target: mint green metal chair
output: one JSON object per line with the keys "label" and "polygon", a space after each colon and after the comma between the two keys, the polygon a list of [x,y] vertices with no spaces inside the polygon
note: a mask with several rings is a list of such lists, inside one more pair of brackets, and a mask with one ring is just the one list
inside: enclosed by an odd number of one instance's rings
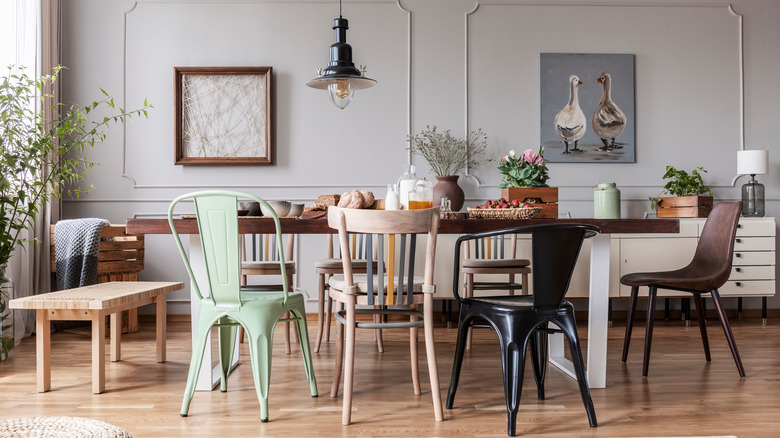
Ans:
{"label": "mint green metal chair", "polygon": [[[221,392],[227,391],[227,380],[232,360],[238,326],[242,326],[249,339],[250,354],[256,390],[261,407],[261,422],[268,422],[268,401],[274,328],[278,322],[290,320],[296,323],[307,376],[312,396],[318,396],[309,342],[303,296],[299,293],[290,292],[285,269],[282,240],[279,219],[273,213],[280,264],[282,284],[279,291],[241,291],[240,286],[240,260],[237,204],[238,198],[256,201],[269,207],[265,201],[252,195],[229,191],[212,190],[181,195],[171,203],[168,213],[168,221],[200,304],[197,321],[193,321],[197,326],[187,383],[182,403],[181,416],[187,416],[203,358],[206,342],[213,326],[218,328],[221,371]],[[190,199],[194,201],[205,264],[208,276],[208,295],[204,296],[196,279],[176,228],[173,216],[174,209],[179,202]],[[281,318],[287,312],[291,314],[292,318]]]}

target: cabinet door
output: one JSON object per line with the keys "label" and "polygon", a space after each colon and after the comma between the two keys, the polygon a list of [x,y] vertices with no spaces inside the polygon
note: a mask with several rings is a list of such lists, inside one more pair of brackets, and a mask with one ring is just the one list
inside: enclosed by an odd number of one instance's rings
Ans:
{"label": "cabinet door", "polygon": [[[680,269],[688,264],[692,259],[696,249],[697,241],[696,237],[666,238],[651,239],[641,238],[634,239],[623,237],[620,241],[620,276],[637,272],[650,272]],[[664,290],[659,290],[658,296],[683,296],[679,292]],[[630,296],[630,287],[620,284],[620,296],[626,297]],[[647,296],[648,288],[642,287],[640,291],[640,296]]]}

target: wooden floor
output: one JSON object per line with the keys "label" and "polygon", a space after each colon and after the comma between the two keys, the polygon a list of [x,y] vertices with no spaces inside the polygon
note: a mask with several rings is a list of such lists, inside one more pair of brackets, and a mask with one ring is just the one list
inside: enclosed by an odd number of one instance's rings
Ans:
{"label": "wooden floor", "polygon": [[[454,410],[445,410],[445,422],[434,422],[422,340],[419,348],[423,395],[413,396],[409,373],[408,331],[386,332],[386,353],[377,353],[371,332],[359,331],[353,425],[341,426],[341,398],[329,398],[335,347],[332,340],[314,358],[320,397],[310,398],[300,354],[285,355],[283,344],[277,339],[273,360],[269,423],[259,422],[259,408],[247,359],[231,375],[228,392],[196,392],[188,418],[178,416],[190,357],[189,324],[181,321],[169,322],[168,361],[158,365],[154,360],[154,324],[143,320],[140,332],[123,336],[123,361],[115,363],[107,362],[105,394],[92,395],[90,380],[90,332],[86,329],[72,329],[52,334],[52,392],[37,394],[35,380],[35,338],[27,338],[14,350],[13,359],[0,363],[0,418],[43,416],[73,416],[93,418],[123,427],[136,437],[234,437],[238,436],[321,437],[500,437],[506,435],[506,416],[496,335],[486,329],[476,331],[474,350],[467,355]],[[591,391],[600,427],[590,429],[575,383],[552,366],[547,378],[547,401],[537,401],[532,375],[528,369],[518,421],[518,434],[531,437],[649,437],[734,435],[740,438],[780,436],[780,322],[770,320],[770,325],[762,326],[757,318],[732,322],[748,376],[740,380],[716,319],[709,322],[713,362],[705,363],[696,323],[687,328],[679,321],[656,322],[650,378],[641,378],[642,324],[634,330],[634,344],[627,365],[620,362],[624,324],[618,322],[609,332],[607,389]],[[443,398],[449,383],[456,330],[442,327],[436,330],[436,344]],[[247,344],[243,344],[242,359],[247,358]]]}

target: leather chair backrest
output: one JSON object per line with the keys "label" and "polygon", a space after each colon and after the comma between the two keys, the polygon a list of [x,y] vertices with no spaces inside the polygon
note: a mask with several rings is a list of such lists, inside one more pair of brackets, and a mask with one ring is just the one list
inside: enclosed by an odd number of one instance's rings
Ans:
{"label": "leather chair backrest", "polygon": [[702,230],[694,257],[686,270],[692,270],[701,280],[700,290],[710,290],[720,288],[728,279],[731,273],[734,244],[741,208],[741,202],[721,202],[716,204],[710,213]]}

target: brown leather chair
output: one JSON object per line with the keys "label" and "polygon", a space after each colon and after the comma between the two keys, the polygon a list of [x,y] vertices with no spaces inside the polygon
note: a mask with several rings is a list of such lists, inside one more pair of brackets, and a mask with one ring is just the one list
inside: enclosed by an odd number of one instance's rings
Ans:
{"label": "brown leather chair", "polygon": [[720,302],[718,290],[727,280],[731,273],[734,242],[741,209],[741,202],[721,202],[716,205],[708,216],[701,234],[693,260],[686,267],[672,271],[633,273],[622,276],[620,282],[631,287],[631,292],[622,359],[626,363],[639,287],[649,286],[649,299],[647,315],[643,369],[642,375],[647,376],[648,372],[654,317],[655,303],[658,289],[667,289],[692,293],[696,307],[706,360],[711,360],[707,336],[702,294],[710,293],[714,303],[740,376],[745,378],[745,371],[726,315]]}

